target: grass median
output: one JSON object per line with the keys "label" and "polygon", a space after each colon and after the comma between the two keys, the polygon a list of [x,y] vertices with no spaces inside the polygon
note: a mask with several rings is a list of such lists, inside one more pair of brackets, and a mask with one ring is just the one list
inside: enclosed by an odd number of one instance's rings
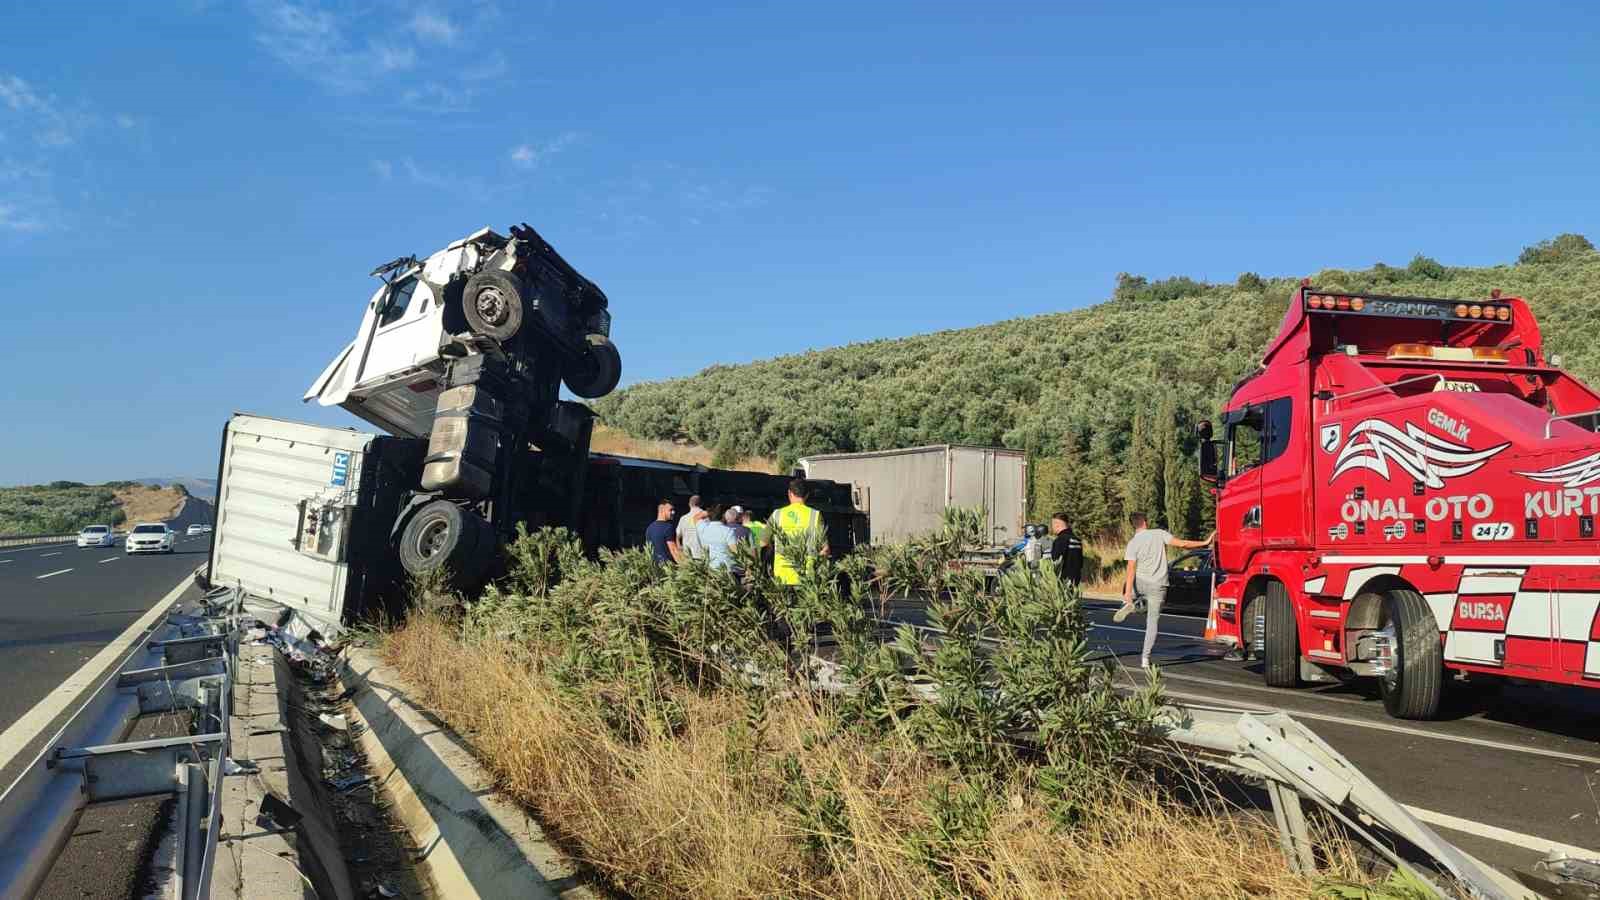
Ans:
{"label": "grass median", "polygon": [[[639,897],[1301,897],[1362,879],[1351,847],[1328,834],[1321,841],[1322,874],[1314,877],[1289,872],[1270,822],[1229,805],[1196,773],[1178,773],[1147,749],[1160,681],[1137,695],[1115,692],[1103,664],[1092,660],[1077,599],[1048,573],[1014,573],[992,591],[938,563],[962,542],[959,520],[939,536],[814,567],[797,591],[694,564],[662,570],[637,551],[585,561],[575,542],[556,531],[526,536],[512,547],[512,575],[461,613],[420,612],[384,637],[383,651],[431,709],[466,738],[506,793],[526,806],[614,889]],[[871,612],[884,596],[928,595],[939,640],[906,627],[889,634]],[[820,657],[836,692],[813,689]],[[937,696],[918,696],[916,685],[936,683]]]}

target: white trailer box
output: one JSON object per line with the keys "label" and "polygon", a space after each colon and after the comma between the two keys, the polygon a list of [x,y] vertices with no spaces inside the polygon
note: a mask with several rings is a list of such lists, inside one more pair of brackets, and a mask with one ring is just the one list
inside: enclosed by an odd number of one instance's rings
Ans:
{"label": "white trailer box", "polygon": [[391,527],[405,488],[415,481],[426,442],[236,413],[224,430],[219,466],[215,524],[207,578],[212,586],[241,587],[248,596],[297,611],[329,635],[384,603],[401,583],[398,564],[388,546]]}
{"label": "white trailer box", "polygon": [[1023,451],[964,445],[938,445],[893,450],[805,457],[799,462],[807,477],[853,483],[857,508],[868,513],[872,542],[885,544],[939,528],[946,507],[975,507],[983,510],[987,540],[993,545],[1009,544],[1020,538],[1025,524],[1027,489],[1027,461]]}

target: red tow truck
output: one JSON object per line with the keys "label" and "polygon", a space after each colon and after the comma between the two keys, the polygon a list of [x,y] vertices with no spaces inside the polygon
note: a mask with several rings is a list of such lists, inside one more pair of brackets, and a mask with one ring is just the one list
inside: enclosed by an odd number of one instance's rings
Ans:
{"label": "red tow truck", "polygon": [[1600,394],[1559,368],[1559,358],[1545,356],[1539,328],[1524,299],[1499,296],[1471,301],[1386,296],[1319,289],[1304,281],[1297,290],[1259,368],[1236,384],[1214,440],[1207,422],[1199,452],[1200,476],[1215,487],[1218,567],[1230,575],[1216,590],[1218,636],[1264,661],[1266,683],[1277,687],[1375,676],[1390,715],[1421,720],[1435,716],[1446,680],[1509,677],[1600,688],[1600,539],[1595,535],[1600,504]]}

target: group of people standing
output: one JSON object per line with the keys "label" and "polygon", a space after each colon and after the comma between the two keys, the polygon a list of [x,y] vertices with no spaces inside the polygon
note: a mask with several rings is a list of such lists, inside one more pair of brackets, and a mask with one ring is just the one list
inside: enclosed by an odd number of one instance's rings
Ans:
{"label": "group of people standing", "polygon": [[689,510],[674,521],[677,507],[671,498],[662,498],[658,503],[656,519],[647,527],[645,536],[655,561],[662,564],[680,563],[689,558],[705,560],[713,568],[734,568],[733,549],[742,542],[760,551],[772,546],[773,577],[782,584],[798,584],[800,568],[806,561],[789,559],[777,545],[773,535],[778,531],[800,540],[807,558],[829,554],[821,513],[806,504],[810,489],[802,478],[794,478],[788,484],[788,505],[777,510],[764,522],[757,519],[748,508],[736,504],[703,506],[699,494],[689,497]]}

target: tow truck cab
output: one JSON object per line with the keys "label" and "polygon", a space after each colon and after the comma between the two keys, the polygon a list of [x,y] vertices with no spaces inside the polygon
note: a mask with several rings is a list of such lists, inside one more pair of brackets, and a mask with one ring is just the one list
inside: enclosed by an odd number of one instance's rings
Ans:
{"label": "tow truck cab", "polygon": [[1595,532],[1600,503],[1600,396],[1545,357],[1539,328],[1523,299],[1499,297],[1473,301],[1381,296],[1300,285],[1259,368],[1236,385],[1215,439],[1201,442],[1201,477],[1215,486],[1218,566],[1231,576],[1217,588],[1218,636],[1263,659],[1268,683],[1277,686],[1375,675],[1390,714],[1413,719],[1434,716],[1447,671],[1600,686],[1600,543]]}

